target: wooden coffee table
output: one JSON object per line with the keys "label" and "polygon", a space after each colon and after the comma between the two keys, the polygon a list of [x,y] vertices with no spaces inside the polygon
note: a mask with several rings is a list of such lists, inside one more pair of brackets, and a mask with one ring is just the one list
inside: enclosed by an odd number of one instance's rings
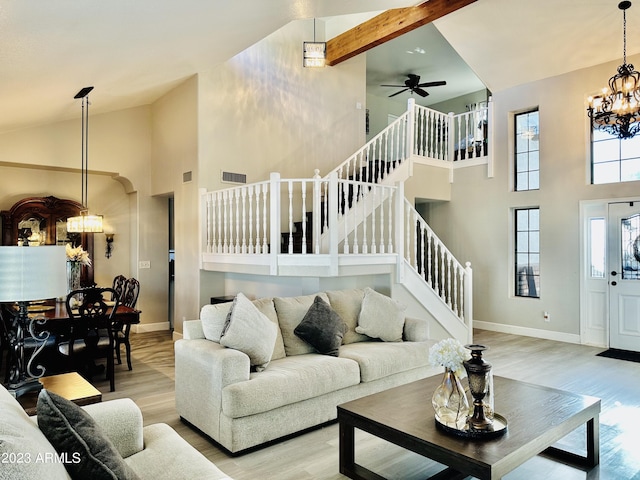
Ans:
{"label": "wooden coffee table", "polygon": [[[71,372],[62,374],[43,377],[39,379],[44,388],[61,396],[79,405],[86,405],[101,402],[102,398],[101,392],[76,372]],[[30,392],[18,398],[18,400],[28,415],[36,415],[36,411],[38,392]]]}
{"label": "wooden coffee table", "polygon": [[[340,435],[340,473],[354,479],[382,479],[383,477],[355,463],[355,428],[359,429],[450,467],[431,478],[446,479],[461,479],[469,476],[490,480],[498,479],[540,453],[565,463],[588,470],[599,464],[599,425],[600,399],[494,376],[495,411],[508,420],[508,430],[502,437],[488,440],[475,440],[462,438],[443,432],[436,427],[431,397],[443,376],[439,375],[394,388],[337,406]],[[585,423],[587,452],[584,456],[562,450],[551,445]]]}

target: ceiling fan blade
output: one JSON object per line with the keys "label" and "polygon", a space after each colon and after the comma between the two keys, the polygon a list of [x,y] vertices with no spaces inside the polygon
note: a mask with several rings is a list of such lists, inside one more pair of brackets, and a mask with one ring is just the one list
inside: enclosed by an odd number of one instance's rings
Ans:
{"label": "ceiling fan blade", "polygon": [[421,97],[425,97],[429,95],[429,94],[427,91],[423,90],[420,88],[416,88],[412,91],[414,92],[421,96]]}
{"label": "ceiling fan blade", "polygon": [[436,81],[432,82],[428,82],[417,85],[417,87],[424,87],[441,86],[446,85],[446,81]]}
{"label": "ceiling fan blade", "polygon": [[386,85],[379,85],[382,87],[388,87],[403,88],[406,86],[404,85],[388,85],[384,84]]}
{"label": "ceiling fan blade", "polygon": [[404,89],[399,91],[391,95],[389,95],[389,98],[393,97],[402,93],[410,89],[406,88]]}

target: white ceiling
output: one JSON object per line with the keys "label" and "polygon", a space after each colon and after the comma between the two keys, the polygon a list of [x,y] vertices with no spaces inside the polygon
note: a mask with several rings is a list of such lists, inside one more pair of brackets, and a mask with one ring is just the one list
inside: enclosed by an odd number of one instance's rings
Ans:
{"label": "white ceiling", "polygon": [[[77,117],[81,112],[73,97],[82,87],[92,85],[92,114],[146,104],[154,101],[184,79],[200,71],[208,71],[294,19],[332,16],[394,8],[423,2],[392,0],[167,0],[0,0],[0,132]],[[622,54],[622,17],[617,0],[478,0],[472,4],[435,22],[437,28],[470,69],[493,92],[519,84],[614,60],[620,62]],[[400,48],[394,50],[393,43],[379,47],[383,67],[373,58],[368,59],[370,70],[377,70],[375,83],[402,83],[407,72],[421,74],[421,81],[446,80],[450,85],[428,89],[434,101],[450,87],[460,92],[465,88],[457,79],[466,76],[451,70],[460,67],[450,54],[437,54],[435,44],[446,43],[428,27],[414,31],[424,44],[418,45],[413,34],[396,41]],[[628,10],[628,55],[640,53],[640,4]],[[404,43],[425,49],[425,54],[406,54],[407,47]]]}

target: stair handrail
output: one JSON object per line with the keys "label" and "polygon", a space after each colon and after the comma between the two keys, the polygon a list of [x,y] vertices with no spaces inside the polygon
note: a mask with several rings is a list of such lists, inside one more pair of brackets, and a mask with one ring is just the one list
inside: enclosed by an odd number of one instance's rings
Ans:
{"label": "stair handrail", "polygon": [[[366,176],[369,183],[378,183],[385,175],[389,173],[400,163],[408,159],[410,152],[407,145],[411,145],[409,127],[412,110],[408,109],[401,115],[338,166],[329,172],[324,178],[328,178],[332,172],[336,172],[339,179],[358,178],[362,177],[363,170],[372,162],[378,168]],[[376,159],[370,157],[376,154],[380,157]],[[392,154],[396,158],[389,158]]]}

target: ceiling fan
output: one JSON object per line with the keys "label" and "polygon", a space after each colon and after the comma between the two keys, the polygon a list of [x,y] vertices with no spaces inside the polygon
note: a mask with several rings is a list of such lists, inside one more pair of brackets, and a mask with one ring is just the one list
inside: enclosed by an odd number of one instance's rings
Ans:
{"label": "ceiling fan", "polygon": [[404,85],[380,85],[383,87],[390,87],[403,88],[403,89],[388,96],[393,97],[402,93],[408,90],[413,94],[414,92],[423,97],[425,97],[430,94],[421,87],[426,87],[441,86],[446,85],[446,81],[439,81],[420,83],[420,76],[415,74],[407,74],[408,78],[404,81]]}

